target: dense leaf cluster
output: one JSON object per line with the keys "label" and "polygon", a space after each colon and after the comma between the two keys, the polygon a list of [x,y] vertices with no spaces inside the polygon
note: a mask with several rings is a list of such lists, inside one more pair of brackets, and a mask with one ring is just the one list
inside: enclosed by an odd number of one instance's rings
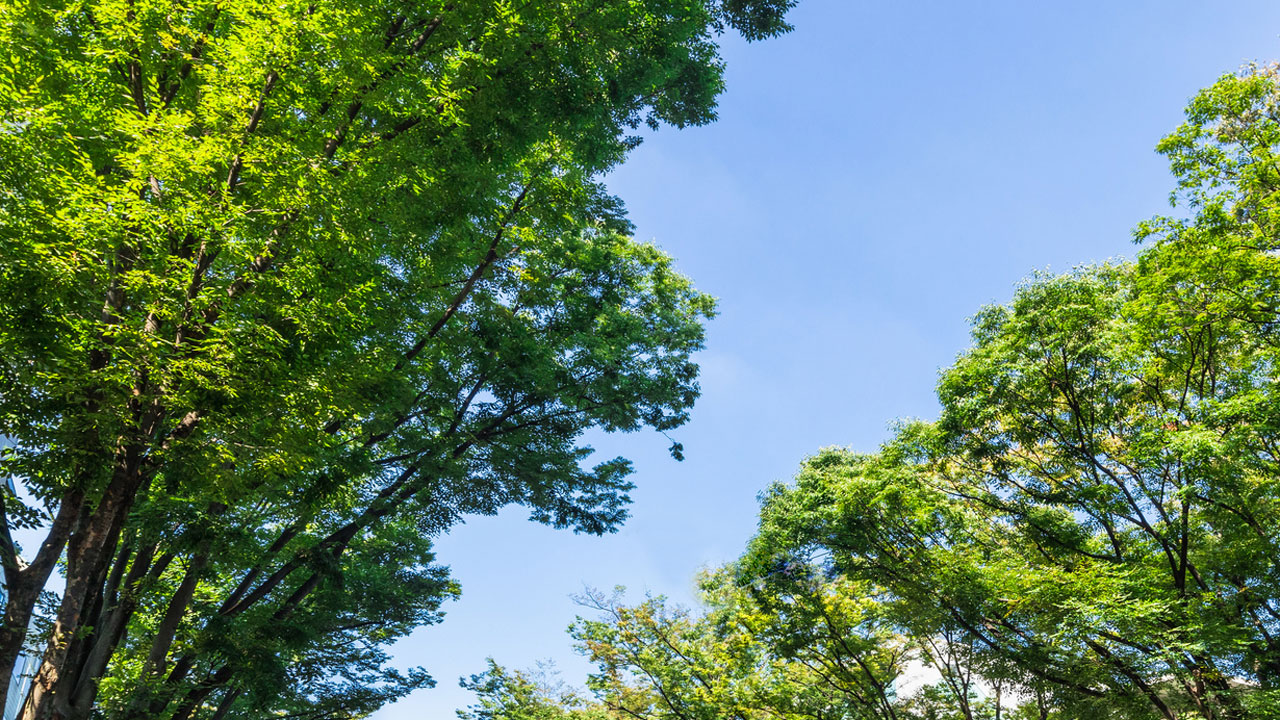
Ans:
{"label": "dense leaf cluster", "polygon": [[[636,142],[636,127],[708,123],[724,82],[714,35],[731,27],[754,39],[783,32],[789,0],[323,1],[18,2],[0,4],[0,432],[12,442],[0,457],[0,475],[16,478],[21,493],[0,492],[0,557],[9,591],[0,638],[0,705],[22,642],[42,647],[43,660],[26,704],[25,718],[354,717],[431,681],[424,673],[389,670],[384,647],[419,625],[438,621],[440,604],[458,592],[430,552],[431,539],[466,515],[522,504],[536,521],[589,533],[612,532],[626,516],[629,463],[621,458],[590,465],[584,430],[671,429],[683,423],[698,392],[694,362],[712,306],[656,247],[631,240],[622,206],[598,181]],[[40,593],[59,562],[67,576],[46,637],[26,637]],[[36,526],[48,532],[42,544],[21,553],[8,531]]]}

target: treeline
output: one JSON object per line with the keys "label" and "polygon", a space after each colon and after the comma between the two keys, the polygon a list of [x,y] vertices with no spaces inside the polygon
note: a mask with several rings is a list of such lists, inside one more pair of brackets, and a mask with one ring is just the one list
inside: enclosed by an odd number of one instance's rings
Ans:
{"label": "treeline", "polygon": [[700,577],[701,609],[694,613],[653,597],[635,606],[602,594],[585,599],[596,611],[570,628],[578,647],[598,668],[587,683],[593,694],[549,693],[528,675],[493,666],[470,683],[481,700],[462,716],[471,720],[543,718],[666,720],[848,719],[1083,720],[1088,718],[1237,720],[1280,717],[1280,153],[1280,71],[1268,65],[1223,78],[1191,101],[1186,122],[1158,146],[1170,160],[1185,218],[1158,218],[1139,225],[1137,259],[1028,280],[1007,305],[983,308],[973,320],[974,345],[940,376],[938,420],[903,424],[877,454],[827,448],[804,462],[794,482],[774,486],[763,494],[759,530],[738,561]]}

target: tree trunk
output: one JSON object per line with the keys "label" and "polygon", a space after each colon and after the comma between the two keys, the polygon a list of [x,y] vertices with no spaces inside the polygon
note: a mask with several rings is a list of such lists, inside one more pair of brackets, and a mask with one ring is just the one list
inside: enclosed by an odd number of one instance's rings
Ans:
{"label": "tree trunk", "polygon": [[84,626],[86,604],[93,604],[101,590],[111,558],[115,555],[120,532],[127,514],[142,483],[138,452],[130,450],[119,465],[98,506],[79,523],[68,544],[66,587],[43,662],[34,680],[21,716],[22,720],[69,720],[71,687],[66,693],[56,692],[64,682],[67,661],[74,642]]}
{"label": "tree trunk", "polygon": [[71,700],[74,720],[86,719],[97,695],[98,683],[105,673],[111,656],[125,637],[128,622],[137,606],[137,587],[149,571],[157,546],[155,542],[142,547],[133,558],[128,572],[118,590],[107,597],[104,611],[94,632],[92,647],[80,671]]}
{"label": "tree trunk", "polygon": [[8,691],[17,659],[21,655],[35,605],[68,540],[73,520],[79,515],[84,495],[79,492],[71,492],[66,495],[36,556],[30,565],[14,574],[16,579],[9,585],[3,625],[0,629],[0,709],[8,702]]}

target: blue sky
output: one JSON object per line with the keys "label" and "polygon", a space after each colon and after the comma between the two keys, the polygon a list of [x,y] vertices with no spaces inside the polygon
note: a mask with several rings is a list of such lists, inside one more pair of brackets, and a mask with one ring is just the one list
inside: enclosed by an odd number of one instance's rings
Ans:
{"label": "blue sky", "polygon": [[640,239],[656,241],[701,288],[719,298],[720,315],[709,327],[707,350],[701,354],[703,396],[688,425],[672,434],[686,446],[686,462],[670,460],[665,437],[652,433],[590,438],[602,458],[622,454],[636,462],[633,516],[621,533],[601,539],[529,524],[518,509],[469,521],[438,542],[438,555],[462,584],[463,598],[448,606],[444,624],[421,630],[395,647],[396,663],[428,667],[440,685],[381,710],[377,720],[447,719],[472,700],[456,679],[483,670],[486,655],[515,668],[552,658],[568,682],[580,683],[589,668],[573,651],[564,629],[581,610],[570,597],[585,587],[627,586],[633,599],[649,592],[689,603],[697,569],[733,560],[755,528],[756,494],[771,482],[788,479],[803,457],[828,444],[874,451],[896,418],[934,416],[936,377],[968,344],[967,319],[983,304],[1008,300],[1015,285],[1035,270],[1065,271],[1076,265],[1132,255],[1131,228],[1140,220],[1169,210],[1171,179],[1153,145],[1180,122],[1186,101],[1200,88],[1249,61],[1280,58],[1280,4],[1272,2],[863,2],[859,0],[800,0],[789,36],[752,45],[726,38],[727,84],[718,122],[705,128],[654,133],[607,182],[627,202]]}

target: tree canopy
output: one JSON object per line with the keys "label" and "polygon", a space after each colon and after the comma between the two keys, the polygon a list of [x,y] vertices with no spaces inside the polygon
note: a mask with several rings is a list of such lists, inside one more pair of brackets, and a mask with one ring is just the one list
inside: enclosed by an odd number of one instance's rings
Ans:
{"label": "tree canopy", "polygon": [[[0,457],[0,474],[16,479],[19,492],[0,491],[0,557],[9,591],[0,636],[0,695],[24,641],[44,658],[23,711],[25,718],[353,717],[431,681],[420,669],[403,674],[385,666],[387,643],[439,617],[440,603],[458,592],[431,553],[431,539],[467,514],[523,504],[535,521],[588,533],[612,532],[626,516],[629,462],[619,458],[591,464],[581,433],[681,426],[698,393],[694,353],[714,306],[654,246],[633,241],[623,207],[598,180],[637,144],[636,128],[709,123],[724,81],[715,36],[729,30],[754,40],[784,32],[790,0],[279,2],[194,0],[190,2],[6,2],[0,16],[0,294],[0,433],[12,443]],[[65,589],[48,603],[38,603],[55,565],[65,568]],[[23,554],[9,531],[37,527],[46,539]],[[28,634],[41,606],[48,631]]]}
{"label": "tree canopy", "polygon": [[1269,66],[1224,78],[1190,103],[1187,123],[1159,145],[1171,162],[1189,219],[1157,219],[1139,226],[1139,238],[1149,243],[1134,263],[1085,268],[1064,276],[1033,278],[1004,306],[985,308],[974,320],[974,346],[941,376],[939,421],[908,424],[874,457],[829,450],[807,462],[794,487],[776,487],[767,497],[752,553],[762,558],[797,553],[836,574],[883,586],[921,625],[909,629],[929,635],[950,627],[971,641],[986,672],[1026,687],[1049,687],[1063,717],[1264,718],[1276,712],[1280,586],[1276,585],[1280,514],[1277,475],[1276,281],[1280,278],[1276,226],[1277,75]]}
{"label": "tree canopy", "polygon": [[1004,306],[985,308],[974,320],[975,345],[941,376],[938,422],[908,424],[874,457],[833,450],[809,460],[794,487],[777,487],[766,500],[755,555],[794,554],[817,561],[832,573],[878,584],[910,609],[915,634],[954,629],[972,642],[984,671],[1026,687],[1048,687],[1063,717],[1268,717],[1276,711],[1280,587],[1276,586],[1280,499],[1277,490],[1276,280],[1280,277],[1275,228],[1276,73],[1273,68],[1255,68],[1219,81],[1191,102],[1187,123],[1162,142],[1192,217],[1144,222],[1138,236],[1149,244],[1133,263],[1086,268],[1064,276],[1033,278]]}

